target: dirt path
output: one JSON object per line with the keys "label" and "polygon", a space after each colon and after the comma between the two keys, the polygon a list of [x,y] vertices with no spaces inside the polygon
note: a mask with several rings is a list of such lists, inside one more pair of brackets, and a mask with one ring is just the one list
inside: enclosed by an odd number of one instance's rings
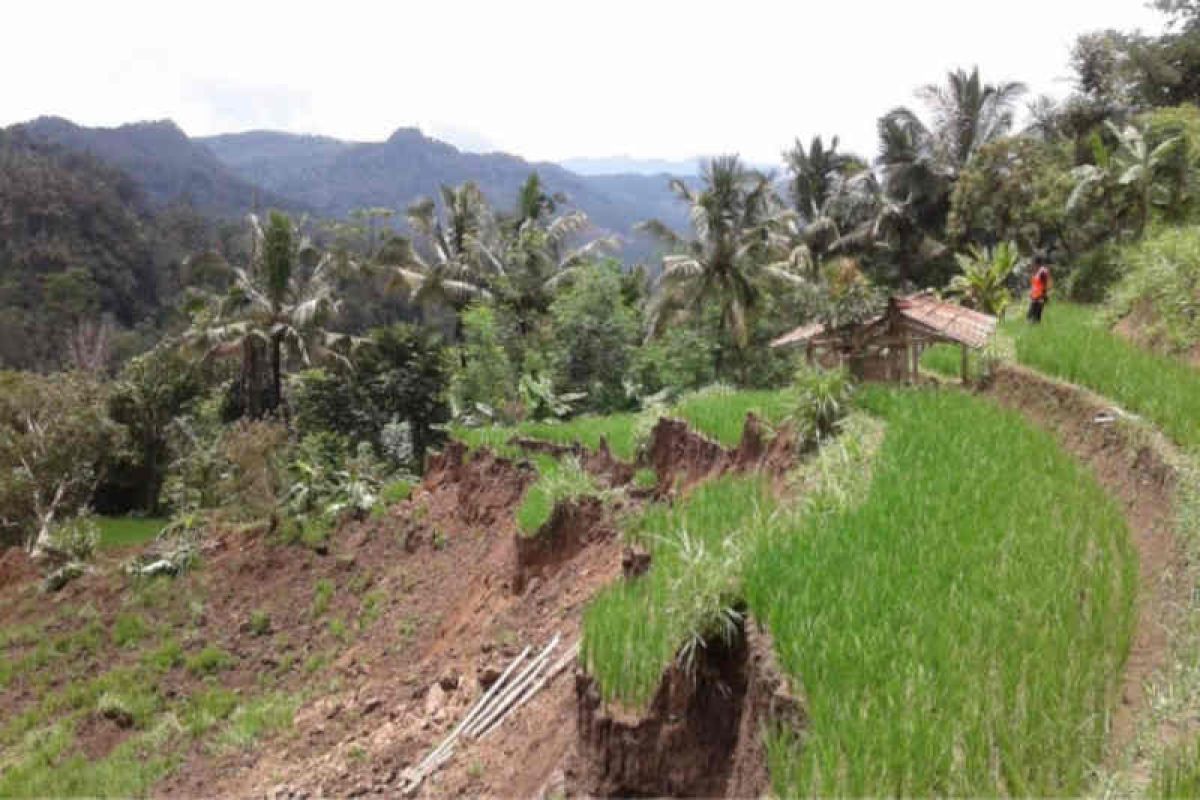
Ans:
{"label": "dirt path", "polygon": [[1132,742],[1139,721],[1150,712],[1151,697],[1146,689],[1154,676],[1166,666],[1171,652],[1170,631],[1174,628],[1189,589],[1178,579],[1186,568],[1186,556],[1175,537],[1173,504],[1176,473],[1163,455],[1171,446],[1161,439],[1112,421],[1113,403],[1074,386],[1049,379],[1024,367],[1005,365],[999,368],[987,393],[1003,405],[1019,411],[1055,435],[1063,447],[1092,469],[1103,486],[1124,505],[1132,541],[1139,556],[1139,590],[1136,628],[1114,714],[1107,762],[1111,768]]}

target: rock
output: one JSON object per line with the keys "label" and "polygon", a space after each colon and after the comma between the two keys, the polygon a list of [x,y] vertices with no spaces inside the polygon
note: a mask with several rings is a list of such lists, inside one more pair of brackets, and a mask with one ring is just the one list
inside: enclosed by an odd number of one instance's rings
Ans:
{"label": "rock", "polygon": [[283,800],[292,796],[292,792],[286,784],[279,784],[271,789],[268,794],[268,797],[272,800]]}
{"label": "rock", "polygon": [[460,681],[460,677],[457,672],[452,671],[443,675],[439,680],[438,684],[443,691],[448,692],[452,692],[458,688]]}
{"label": "rock", "polygon": [[486,642],[481,645],[481,652],[485,654],[491,653],[495,648],[495,644],[492,642]]}
{"label": "rock", "polygon": [[444,709],[447,699],[446,694],[439,684],[435,683],[429,689],[425,699],[424,709],[426,717],[433,718]]}
{"label": "rock", "polygon": [[361,708],[361,714],[364,716],[368,715],[380,709],[383,705],[383,700],[378,697],[371,697],[362,703]]}
{"label": "rock", "polygon": [[488,689],[499,679],[502,674],[500,670],[492,666],[486,666],[479,670],[477,677],[480,687],[484,690]]}
{"label": "rock", "polygon": [[134,719],[131,713],[122,708],[116,707],[107,707],[102,711],[102,716],[112,722],[118,727],[126,730],[132,728],[134,723]]}
{"label": "rock", "polygon": [[360,797],[369,793],[370,789],[366,784],[359,783],[355,785],[353,789],[346,795],[351,798]]}

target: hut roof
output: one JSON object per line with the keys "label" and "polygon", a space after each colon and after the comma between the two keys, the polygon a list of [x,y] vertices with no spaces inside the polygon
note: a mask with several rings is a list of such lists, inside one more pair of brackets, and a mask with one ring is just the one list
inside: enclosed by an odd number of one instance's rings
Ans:
{"label": "hut roof", "polygon": [[[920,293],[901,298],[893,298],[890,302],[891,308],[906,322],[912,324],[938,338],[977,349],[983,347],[994,333],[997,325],[997,318],[951,303],[941,301],[929,293]],[[810,323],[781,336],[771,342],[771,347],[779,347],[799,343],[805,343],[826,333],[826,326],[820,323]],[[872,326],[887,316],[882,315],[859,324],[864,328]]]}

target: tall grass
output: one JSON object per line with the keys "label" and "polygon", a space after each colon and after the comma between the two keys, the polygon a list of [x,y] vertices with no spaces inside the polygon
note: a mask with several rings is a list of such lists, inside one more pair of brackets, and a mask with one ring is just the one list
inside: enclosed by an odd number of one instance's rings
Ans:
{"label": "tall grass", "polygon": [[741,562],[753,532],[774,506],[767,481],[751,477],[725,477],[699,487],[671,508],[655,504],[627,523],[626,536],[647,546],[652,554],[652,567],[644,577],[616,583],[601,593],[584,612],[582,656],[591,674],[597,679],[604,699],[636,707],[647,706],[664,672],[680,651],[693,653],[702,638],[726,633],[740,595]]}
{"label": "tall grass", "polygon": [[1165,754],[1155,766],[1149,793],[1150,798],[1191,798],[1200,797],[1200,737]]}
{"label": "tall grass", "polygon": [[772,742],[770,763],[775,789],[782,795],[908,795],[1079,794],[1102,751],[1106,716],[1131,637],[1137,569],[1122,515],[1092,477],[1060,450],[1051,437],[985,401],[957,392],[874,391],[866,391],[865,402],[888,426],[864,502],[831,515],[781,516],[748,561],[746,587],[751,611],[770,626],[783,666],[803,687],[810,721],[801,743],[778,737]]}
{"label": "tall grass", "polygon": [[795,392],[790,390],[738,390],[723,386],[714,386],[685,396],[672,408],[670,413],[685,420],[698,431],[714,439],[726,447],[736,447],[740,442],[747,414],[753,412],[770,424],[778,424],[794,410],[797,402]]}
{"label": "tall grass", "polygon": [[1096,309],[1057,302],[1048,306],[1042,325],[1034,326],[1021,321],[1011,321],[1005,326],[1015,337],[1017,358],[1021,363],[1046,373],[1086,387],[1117,402],[1127,409],[1149,419],[1180,444],[1190,448],[1200,447],[1200,371],[1175,358],[1153,354],[1106,330]]}

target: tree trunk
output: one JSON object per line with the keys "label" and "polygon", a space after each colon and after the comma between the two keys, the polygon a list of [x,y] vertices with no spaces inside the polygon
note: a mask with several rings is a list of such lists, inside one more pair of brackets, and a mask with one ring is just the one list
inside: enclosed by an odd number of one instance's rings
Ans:
{"label": "tree trunk", "polygon": [[277,333],[272,336],[271,369],[271,393],[267,411],[277,410],[282,400],[282,335]]}

